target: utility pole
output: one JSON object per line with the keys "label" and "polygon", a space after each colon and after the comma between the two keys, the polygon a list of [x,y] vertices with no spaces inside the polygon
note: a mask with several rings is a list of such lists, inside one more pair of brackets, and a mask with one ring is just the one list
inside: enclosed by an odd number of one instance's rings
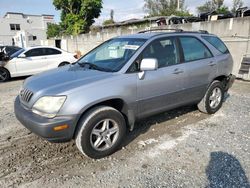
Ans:
{"label": "utility pole", "polygon": [[180,9],[180,0],[177,0],[177,11],[181,10]]}

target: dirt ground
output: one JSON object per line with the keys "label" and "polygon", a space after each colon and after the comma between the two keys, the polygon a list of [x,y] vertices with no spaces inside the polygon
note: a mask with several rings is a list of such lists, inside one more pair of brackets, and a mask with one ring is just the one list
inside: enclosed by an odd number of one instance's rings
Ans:
{"label": "dirt ground", "polygon": [[46,141],[33,134],[26,129],[16,120],[13,110],[13,103],[24,79],[20,79],[0,84],[0,187],[246,187],[250,187],[249,181],[250,175],[250,82],[236,81],[220,111],[212,116],[200,113],[195,106],[185,107],[157,115],[137,123],[134,131],[128,134],[123,148],[111,156],[103,159],[97,160],[88,159],[80,154],[73,141],[68,143],[60,144],[53,144]]}

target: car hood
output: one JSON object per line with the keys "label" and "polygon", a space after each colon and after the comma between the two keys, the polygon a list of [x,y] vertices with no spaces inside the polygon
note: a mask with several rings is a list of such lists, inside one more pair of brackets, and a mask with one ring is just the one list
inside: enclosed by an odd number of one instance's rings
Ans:
{"label": "car hood", "polygon": [[46,92],[42,94],[61,94],[66,92],[67,93],[76,88],[86,86],[86,87],[94,82],[103,81],[105,80],[105,78],[111,77],[113,73],[107,72],[103,72],[95,70],[88,69],[81,67],[78,65],[69,65],[67,66],[66,66],[55,69],[35,75],[27,79],[26,80],[23,87],[29,89],[33,92]]}

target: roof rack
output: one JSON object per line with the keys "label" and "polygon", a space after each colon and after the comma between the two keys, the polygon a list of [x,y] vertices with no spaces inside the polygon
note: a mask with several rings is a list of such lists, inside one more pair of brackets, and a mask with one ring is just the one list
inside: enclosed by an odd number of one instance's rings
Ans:
{"label": "roof rack", "polygon": [[181,29],[152,29],[148,30],[140,31],[137,33],[145,33],[155,31],[162,31],[167,30],[165,31],[170,31],[183,32],[183,30]]}
{"label": "roof rack", "polygon": [[209,34],[209,32],[205,30],[199,30],[199,33],[205,34]]}
{"label": "roof rack", "polygon": [[191,31],[185,31],[181,29],[149,29],[151,30],[140,31],[137,33],[144,33],[156,31],[165,31],[163,30],[170,31],[181,32],[196,33],[209,34],[209,32],[205,30]]}

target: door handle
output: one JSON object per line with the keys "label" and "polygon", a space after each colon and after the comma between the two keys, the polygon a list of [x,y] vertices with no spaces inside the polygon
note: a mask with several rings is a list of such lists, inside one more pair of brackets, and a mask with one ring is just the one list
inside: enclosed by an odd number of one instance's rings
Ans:
{"label": "door handle", "polygon": [[47,59],[47,57],[42,57],[42,59]]}
{"label": "door handle", "polygon": [[184,72],[183,70],[179,69],[175,69],[173,73],[174,74],[180,74]]}
{"label": "door handle", "polygon": [[210,61],[208,65],[211,66],[215,66],[217,64],[212,61],[211,62]]}

